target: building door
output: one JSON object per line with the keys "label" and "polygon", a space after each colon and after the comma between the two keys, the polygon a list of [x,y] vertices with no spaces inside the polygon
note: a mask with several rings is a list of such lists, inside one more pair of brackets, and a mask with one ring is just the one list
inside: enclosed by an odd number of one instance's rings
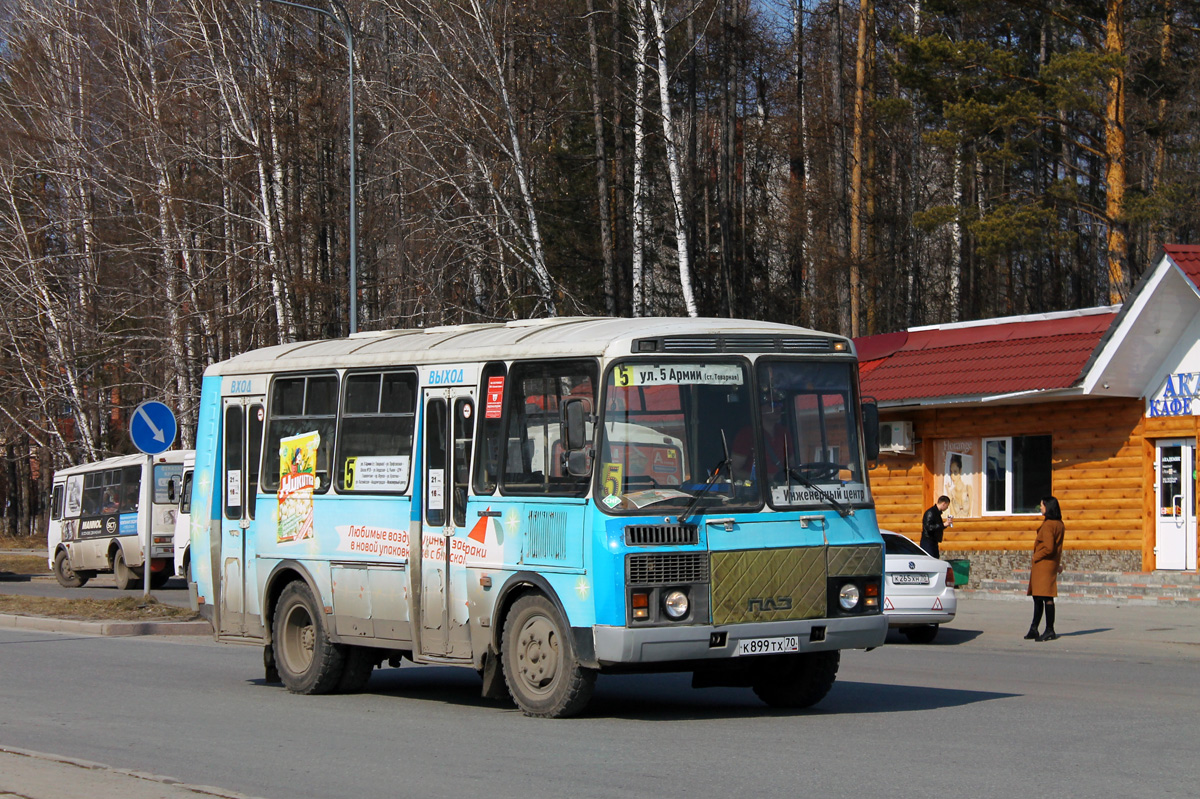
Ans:
{"label": "building door", "polygon": [[1156,568],[1163,570],[1193,570],[1197,568],[1197,522],[1195,488],[1196,484],[1195,439],[1160,440],[1156,445],[1156,541],[1155,546]]}
{"label": "building door", "polygon": [[466,510],[474,419],[474,388],[451,388],[424,391],[425,410],[423,417],[424,467],[422,471],[423,495],[423,512],[421,541],[420,648],[422,654],[438,657],[465,658],[471,655],[468,627],[465,562],[461,545],[470,530],[466,525]]}
{"label": "building door", "polygon": [[225,399],[223,405],[222,454],[222,478],[221,567],[219,617],[219,633],[240,637],[253,631],[247,625],[247,605],[251,613],[257,613],[256,602],[247,602],[247,590],[253,590],[253,562],[255,557],[252,524],[254,519],[264,415],[263,397],[235,397]]}

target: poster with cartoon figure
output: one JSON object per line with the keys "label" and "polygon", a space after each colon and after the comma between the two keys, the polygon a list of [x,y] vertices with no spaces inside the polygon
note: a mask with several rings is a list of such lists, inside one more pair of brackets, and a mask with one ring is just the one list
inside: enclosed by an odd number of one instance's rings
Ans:
{"label": "poster with cartoon figure", "polygon": [[295,436],[283,438],[280,443],[280,478],[278,494],[278,515],[277,542],[281,544],[301,541],[313,538],[313,495],[316,485],[316,462],[320,439],[320,432],[314,431]]}

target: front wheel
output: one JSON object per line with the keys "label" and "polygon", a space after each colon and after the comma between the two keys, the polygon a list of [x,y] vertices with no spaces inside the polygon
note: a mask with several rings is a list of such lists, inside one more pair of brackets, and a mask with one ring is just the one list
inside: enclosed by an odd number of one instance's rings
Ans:
{"label": "front wheel", "polygon": [[835,650],[783,656],[764,663],[753,683],[753,691],[764,702],[772,707],[796,709],[811,707],[825,697],[834,684],[840,661],[840,651]]}
{"label": "front wheel", "polygon": [[54,565],[54,575],[57,581],[61,586],[69,588],[77,588],[83,586],[88,580],[87,576],[74,571],[71,567],[66,550],[60,550],[55,554]]}
{"label": "front wheel", "polygon": [[552,718],[569,717],[582,711],[590,699],[595,683],[596,671],[582,667],[577,658],[569,631],[553,604],[543,595],[531,594],[521,598],[515,603],[504,624],[501,649],[505,679],[514,702],[528,716]]}
{"label": "front wheel", "polygon": [[137,587],[140,580],[137,574],[127,564],[122,550],[118,548],[113,557],[113,571],[117,589],[122,590],[126,590]]}
{"label": "front wheel", "polygon": [[337,689],[342,678],[345,666],[343,649],[330,640],[325,624],[324,616],[306,584],[297,580],[289,584],[281,594],[273,622],[273,648],[275,664],[280,678],[290,692],[302,694],[325,694]]}
{"label": "front wheel", "polygon": [[920,644],[927,644],[932,642],[938,634],[939,626],[935,624],[910,627],[902,627],[901,631],[911,643]]}

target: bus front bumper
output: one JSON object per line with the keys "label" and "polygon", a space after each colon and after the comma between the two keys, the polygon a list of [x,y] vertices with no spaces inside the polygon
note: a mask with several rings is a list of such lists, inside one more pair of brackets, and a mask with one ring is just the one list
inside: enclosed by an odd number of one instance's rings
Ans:
{"label": "bus front bumper", "polygon": [[874,648],[883,644],[888,628],[888,619],[881,614],[859,617],[752,623],[719,627],[710,625],[664,626],[639,628],[596,626],[593,631],[596,662],[602,665],[669,662],[674,661],[717,660],[736,656],[739,641],[751,639],[771,639],[795,636],[798,640],[800,652]]}

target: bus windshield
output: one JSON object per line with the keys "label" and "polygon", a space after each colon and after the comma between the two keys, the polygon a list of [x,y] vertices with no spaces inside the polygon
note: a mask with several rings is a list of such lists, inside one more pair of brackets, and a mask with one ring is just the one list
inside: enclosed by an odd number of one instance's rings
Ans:
{"label": "bus windshield", "polygon": [[610,370],[606,383],[598,458],[598,504],[612,512],[638,512],[653,505],[653,513],[665,508],[742,509],[761,506],[765,497],[772,507],[825,507],[844,511],[849,504],[866,502],[868,496],[857,433],[852,364],[763,359],[758,362],[753,385],[744,362],[625,362]]}
{"label": "bus windshield", "polygon": [[840,503],[863,503],[868,497],[857,431],[857,403],[853,387],[853,365],[848,363],[819,363],[763,359],[757,363],[757,382],[759,390],[762,440],[770,504],[776,507],[827,505],[837,508]]}
{"label": "bus windshield", "polygon": [[653,504],[656,511],[664,507],[688,507],[697,499],[696,508],[761,505],[761,497],[750,458],[735,450],[744,444],[752,453],[753,429],[752,391],[745,362],[628,362],[615,366],[607,377],[598,460],[599,504],[611,511],[637,511]]}

